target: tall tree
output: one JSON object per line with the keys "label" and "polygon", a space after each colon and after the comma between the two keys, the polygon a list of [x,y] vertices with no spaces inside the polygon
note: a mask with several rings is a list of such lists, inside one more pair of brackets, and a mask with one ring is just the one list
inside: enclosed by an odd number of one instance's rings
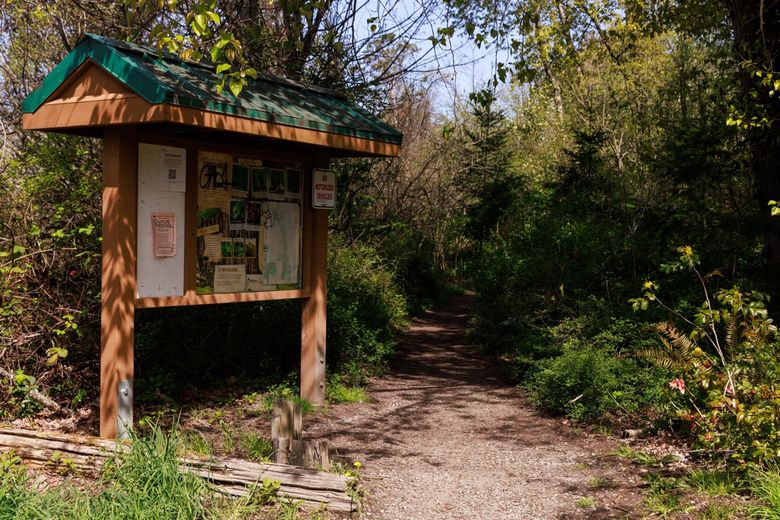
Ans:
{"label": "tall tree", "polygon": [[780,0],[730,0],[726,2],[728,8],[734,37],[734,51],[741,64],[741,78],[742,96],[737,105],[736,121],[740,120],[747,133],[750,151],[750,164],[757,183],[757,196],[759,204],[764,213],[765,247],[768,263],[768,273],[776,289],[780,291],[780,223],[769,217],[767,204],[771,200],[780,200],[780,121],[780,70],[777,65],[780,58]]}

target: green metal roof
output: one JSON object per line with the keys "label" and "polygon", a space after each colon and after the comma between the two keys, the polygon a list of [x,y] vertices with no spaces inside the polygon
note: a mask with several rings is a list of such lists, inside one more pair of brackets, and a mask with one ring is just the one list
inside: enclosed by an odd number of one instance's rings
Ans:
{"label": "green metal roof", "polygon": [[166,53],[161,55],[155,49],[91,34],[84,34],[76,47],[52,70],[39,87],[25,99],[22,106],[25,113],[35,112],[70,75],[87,60],[92,60],[118,80],[151,104],[165,103],[243,117],[261,121],[401,145],[402,134],[382,120],[333,91],[267,75],[258,75],[257,80],[250,79],[238,98],[225,90],[218,95],[214,87],[218,77],[212,65],[184,60]]}

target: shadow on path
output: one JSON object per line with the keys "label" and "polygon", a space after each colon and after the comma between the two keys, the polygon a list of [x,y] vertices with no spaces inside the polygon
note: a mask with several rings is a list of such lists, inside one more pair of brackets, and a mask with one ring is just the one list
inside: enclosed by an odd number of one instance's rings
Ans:
{"label": "shadow on path", "polygon": [[[369,384],[370,403],[332,406],[328,413],[314,417],[306,427],[306,436],[328,438],[338,457],[348,463],[357,459],[364,463],[364,480],[368,489],[367,517],[390,519],[536,519],[581,516],[574,503],[588,492],[588,482],[597,473],[603,476],[603,470],[584,466],[581,462],[604,456],[615,445],[595,436],[573,434],[557,420],[537,415],[528,405],[521,392],[502,377],[500,369],[467,345],[465,333],[474,297],[467,294],[453,298],[446,307],[429,311],[415,319],[398,344],[398,352],[387,375]],[[619,507],[620,517],[625,517],[626,507]],[[594,517],[611,518],[609,511]]]}

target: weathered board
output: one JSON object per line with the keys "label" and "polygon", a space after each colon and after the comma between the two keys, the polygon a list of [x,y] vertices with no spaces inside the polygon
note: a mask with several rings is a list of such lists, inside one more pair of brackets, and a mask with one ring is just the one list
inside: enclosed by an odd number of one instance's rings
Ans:
{"label": "weathered board", "polygon": [[[191,472],[210,481],[223,493],[238,496],[247,495],[249,486],[268,480],[278,481],[281,485],[277,493],[281,496],[304,501],[306,505],[315,508],[325,505],[328,510],[339,512],[353,512],[357,506],[346,492],[353,481],[343,476],[289,465],[257,463],[238,459],[214,457],[207,459],[192,456],[181,458],[182,470]],[[30,466],[47,466],[56,465],[56,461],[67,459],[85,474],[96,474],[107,460],[117,453],[131,448],[127,444],[91,437],[16,429],[0,429],[0,453],[12,450]]]}

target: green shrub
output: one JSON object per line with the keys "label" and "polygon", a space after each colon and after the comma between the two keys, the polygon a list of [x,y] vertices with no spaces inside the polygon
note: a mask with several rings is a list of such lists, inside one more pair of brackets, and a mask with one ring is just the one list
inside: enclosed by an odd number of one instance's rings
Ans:
{"label": "green shrub", "polygon": [[398,287],[392,271],[385,263],[374,248],[356,243],[347,245],[334,238],[330,244],[328,263],[328,362],[331,369],[343,373],[347,385],[365,384],[366,377],[381,370],[394,351],[395,335],[407,324],[406,301]]}
{"label": "green shrub", "polygon": [[667,322],[659,324],[660,345],[638,352],[641,356],[669,369],[676,375],[668,383],[669,417],[687,427],[697,444],[706,448],[712,456],[722,455],[739,464],[772,460],[780,455],[780,392],[777,388],[777,381],[780,376],[780,345],[777,340],[776,327],[768,316],[766,305],[769,296],[756,292],[743,292],[736,286],[729,289],[706,290],[709,278],[699,272],[700,259],[689,245],[678,248],[680,255],[676,261],[661,267],[667,272],[691,272],[697,285],[705,288],[704,301],[691,317],[679,313],[659,299],[658,285],[651,281],[645,283],[643,296],[632,300],[635,309],[646,309],[653,303],[670,312],[683,325]]}
{"label": "green shrub", "polygon": [[596,346],[578,346],[568,349],[560,356],[538,362],[534,373],[527,384],[533,403],[545,411],[557,414],[564,414],[576,420],[597,419],[609,413],[636,413],[651,406],[660,392],[659,379],[635,360],[627,358],[618,358],[612,353]]}

